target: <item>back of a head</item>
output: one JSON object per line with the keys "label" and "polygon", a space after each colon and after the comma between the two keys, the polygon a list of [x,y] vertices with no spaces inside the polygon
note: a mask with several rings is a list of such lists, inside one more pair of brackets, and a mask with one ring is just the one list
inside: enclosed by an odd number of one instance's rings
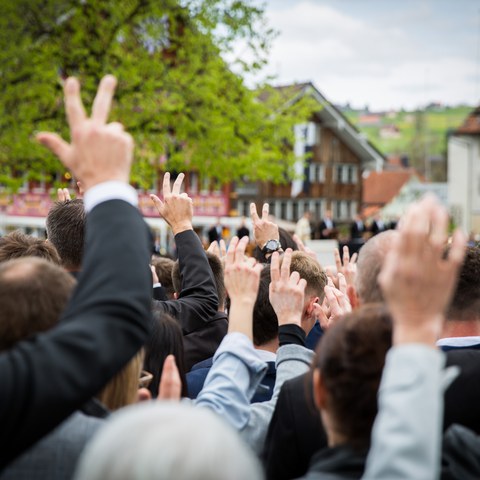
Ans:
{"label": "back of a head", "polygon": [[86,216],[84,208],[83,200],[78,199],[61,202],[56,202],[51,208],[46,219],[46,224],[47,236],[49,240],[55,247],[59,254],[64,267],[71,270],[77,270],[81,268],[83,253],[85,232]]}
{"label": "back of a head", "polygon": [[[224,280],[224,269],[221,260],[215,255],[209,252],[205,252],[213,275],[216,287],[218,299],[218,304],[220,308],[225,305],[226,294],[226,290]],[[173,285],[176,293],[181,293],[181,283],[179,263],[177,259],[174,265],[172,271],[172,275]]]}
{"label": "back of a head", "polygon": [[[270,265],[266,265],[261,274],[259,288],[253,314],[253,337],[255,346],[260,346],[274,339],[278,336],[278,319],[269,299],[269,287],[271,280],[270,269]],[[293,251],[290,268],[291,272],[296,271],[307,281],[306,294],[312,296],[319,297],[320,304],[324,297],[324,288],[328,282],[328,278],[318,262],[307,254],[300,251]]]}
{"label": "back of a head", "polygon": [[59,255],[54,246],[44,241],[17,230],[5,236],[0,238],[0,262],[3,262],[17,258],[28,257],[36,257],[45,259],[58,265],[61,263]]}
{"label": "back of a head", "polygon": [[352,447],[365,448],[369,443],[371,430],[377,411],[377,396],[386,354],[392,343],[392,326],[390,316],[383,306],[371,304],[360,308],[345,316],[328,330],[320,341],[313,364],[315,368],[320,370],[324,385],[328,393],[328,403],[335,425],[336,430]]}
{"label": "back of a head", "polygon": [[44,259],[28,257],[8,261],[0,264],[0,351],[9,349],[19,341],[36,333],[45,331],[56,325],[66,305],[76,283],[73,277],[62,268]]}
{"label": "back of a head", "polygon": [[306,295],[315,296],[319,297],[319,303],[322,303],[324,296],[324,288],[328,283],[328,277],[318,262],[318,261],[313,258],[306,253],[301,251],[293,251],[292,256],[290,270],[291,272],[296,271],[299,273],[301,278],[305,279],[307,283],[306,290]]}
{"label": "back of a head", "polygon": [[172,272],[175,262],[171,258],[163,257],[153,256],[151,262],[154,267],[160,283],[165,288],[168,298],[172,299],[175,291],[173,284],[172,277]]}
{"label": "back of a head", "polygon": [[157,395],[162,371],[166,357],[171,354],[175,356],[175,360],[180,376],[182,383],[182,396],[187,397],[186,369],[182,330],[177,320],[160,310],[153,310],[152,326],[149,336],[145,345],[145,352],[144,369],[153,374],[152,381],[148,387],[154,399]]}
{"label": "back of a head", "polygon": [[398,232],[394,230],[389,230],[380,233],[368,240],[360,250],[357,263],[356,290],[361,304],[381,302],[384,301],[382,292],[378,282],[378,276],[381,270],[386,255],[390,248],[392,241],[398,236]]}
{"label": "back of a head", "polygon": [[115,414],[111,418],[84,451],[75,476],[76,480],[253,480],[260,480],[263,476],[257,460],[235,431],[229,427],[215,414],[207,409],[181,403],[157,402],[128,407]]}
{"label": "back of a head", "polygon": [[271,279],[270,270],[270,265],[266,265],[261,272],[259,287],[253,313],[253,342],[256,347],[261,346],[278,337],[278,322],[276,314],[269,300],[269,287]]}
{"label": "back of a head", "polygon": [[475,246],[467,248],[463,264],[460,271],[456,289],[446,315],[447,320],[470,321],[476,321],[480,320],[480,248]]}
{"label": "back of a head", "polygon": [[143,365],[144,355],[144,351],[142,348],[103,388],[97,397],[110,411],[114,411],[129,405],[134,404],[137,400],[139,380]]}

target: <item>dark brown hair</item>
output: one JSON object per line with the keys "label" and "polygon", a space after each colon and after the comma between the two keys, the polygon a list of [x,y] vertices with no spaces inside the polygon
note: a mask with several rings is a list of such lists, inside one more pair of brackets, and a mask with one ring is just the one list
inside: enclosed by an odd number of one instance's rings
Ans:
{"label": "dark brown hair", "polygon": [[172,275],[173,268],[175,263],[172,259],[165,257],[153,256],[151,262],[154,267],[160,283],[165,288],[167,296],[172,299],[175,291],[173,284]]}
{"label": "dark brown hair", "polygon": [[47,236],[49,240],[56,248],[60,256],[63,265],[69,269],[80,269],[83,256],[85,229],[86,217],[83,200],[78,199],[62,202],[56,202],[51,208],[46,219],[46,224]]}
{"label": "dark brown hair", "polygon": [[28,257],[9,261],[0,264],[0,350],[9,349],[19,341],[33,334],[47,330],[56,325],[66,305],[76,283],[73,277],[62,268],[44,259]]}
{"label": "dark brown hair", "polygon": [[333,420],[336,430],[347,439],[348,444],[355,448],[366,448],[369,444],[371,431],[377,411],[377,394],[387,351],[391,347],[392,337],[391,318],[384,307],[370,304],[346,315],[326,332],[319,343],[314,361],[314,368],[319,369],[327,392],[327,408]]}
{"label": "dark brown hair", "polygon": [[60,258],[54,246],[49,243],[29,235],[27,235],[20,231],[16,230],[5,236],[0,238],[0,262],[23,257],[36,257],[43,258],[58,265],[61,263]]}
{"label": "dark brown hair", "polygon": [[460,270],[457,286],[450,305],[446,313],[447,320],[463,320],[467,321],[480,319],[480,247],[467,247],[464,262]]}
{"label": "dark brown hair", "polygon": [[180,376],[182,384],[182,397],[187,397],[186,369],[184,356],[183,335],[178,322],[174,318],[160,310],[153,310],[153,321],[150,334],[145,345],[144,369],[153,374],[153,379],[148,387],[153,397],[157,396],[164,362],[167,356],[171,354],[175,355],[175,360]]}

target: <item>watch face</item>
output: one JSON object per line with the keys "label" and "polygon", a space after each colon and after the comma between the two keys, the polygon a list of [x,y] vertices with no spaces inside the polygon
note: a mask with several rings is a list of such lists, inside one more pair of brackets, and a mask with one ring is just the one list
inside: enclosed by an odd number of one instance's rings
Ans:
{"label": "watch face", "polygon": [[272,253],[276,251],[280,248],[280,242],[276,240],[269,240],[266,244],[264,248],[267,253]]}

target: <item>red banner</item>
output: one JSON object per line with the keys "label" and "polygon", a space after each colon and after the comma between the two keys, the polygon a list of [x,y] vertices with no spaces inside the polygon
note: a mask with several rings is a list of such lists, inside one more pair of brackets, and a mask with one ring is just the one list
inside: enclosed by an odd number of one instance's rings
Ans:
{"label": "red banner", "polygon": [[[10,195],[8,194],[0,195],[0,207],[6,215],[17,216],[45,217],[54,201],[49,194],[43,193],[20,193]],[[194,214],[196,217],[207,216],[228,216],[228,196],[224,194],[195,194],[189,196],[192,198],[194,206]],[[139,208],[145,217],[158,217],[158,213],[150,198],[149,194],[139,193]]]}

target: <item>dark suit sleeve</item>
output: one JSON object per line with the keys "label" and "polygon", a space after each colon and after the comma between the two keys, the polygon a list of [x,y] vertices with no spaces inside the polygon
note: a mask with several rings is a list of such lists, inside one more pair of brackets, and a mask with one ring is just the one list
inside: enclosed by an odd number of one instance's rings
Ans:
{"label": "dark suit sleeve", "polygon": [[193,230],[188,230],[175,235],[179,263],[181,282],[181,291],[178,299],[161,302],[154,302],[155,308],[165,311],[178,320],[185,335],[203,327],[216,314],[218,307],[218,300],[214,278],[204,250],[199,238]]}
{"label": "dark suit sleeve", "polygon": [[0,468],[52,429],[99,391],[105,384],[138,350],[146,339],[151,313],[151,272],[149,268],[149,232],[137,209],[122,200],[112,200],[96,206],[87,217],[86,242],[83,268],[78,285],[57,327],[20,343],[10,350],[0,355]]}

